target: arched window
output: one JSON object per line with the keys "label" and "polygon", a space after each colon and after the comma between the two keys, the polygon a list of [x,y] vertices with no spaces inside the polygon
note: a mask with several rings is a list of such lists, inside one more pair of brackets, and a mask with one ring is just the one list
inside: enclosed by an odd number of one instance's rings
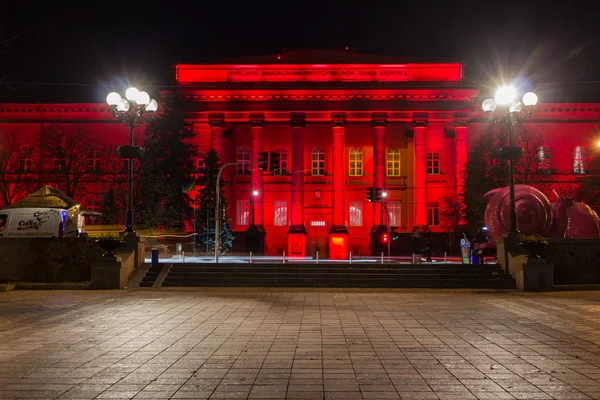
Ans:
{"label": "arched window", "polygon": [[360,148],[352,148],[349,153],[349,176],[363,176],[363,150]]}
{"label": "arched window", "polygon": [[279,147],[274,151],[279,154],[279,169],[274,173],[277,175],[286,175],[289,173],[288,169],[289,153],[286,149],[282,147]]}
{"label": "arched window", "polygon": [[538,157],[538,171],[542,173],[551,173],[551,150],[549,146],[543,145],[539,147],[537,155]]}
{"label": "arched window", "polygon": [[392,177],[396,176],[400,176],[400,153],[399,149],[395,148],[389,148],[386,154],[387,176]]}
{"label": "arched window", "polygon": [[243,164],[237,164],[237,175],[250,175],[250,168],[249,168],[251,160],[251,153],[248,147],[242,146],[237,151],[237,157],[236,159],[238,163],[245,163]]}
{"label": "arched window", "polygon": [[317,147],[312,150],[311,155],[311,176],[321,176],[325,175],[325,151],[321,148]]}
{"label": "arched window", "polygon": [[574,150],[573,160],[574,162],[573,173],[576,174],[585,174],[585,149],[581,146],[576,146]]}

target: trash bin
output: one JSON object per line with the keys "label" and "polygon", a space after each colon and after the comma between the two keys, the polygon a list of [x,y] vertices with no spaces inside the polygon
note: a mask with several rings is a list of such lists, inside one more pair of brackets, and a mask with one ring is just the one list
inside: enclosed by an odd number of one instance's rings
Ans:
{"label": "trash bin", "polygon": [[471,262],[471,244],[467,239],[463,238],[460,242],[462,263],[465,264],[470,264]]}
{"label": "trash bin", "polygon": [[152,264],[158,264],[159,262],[159,249],[155,248],[152,248],[151,251],[151,260]]}

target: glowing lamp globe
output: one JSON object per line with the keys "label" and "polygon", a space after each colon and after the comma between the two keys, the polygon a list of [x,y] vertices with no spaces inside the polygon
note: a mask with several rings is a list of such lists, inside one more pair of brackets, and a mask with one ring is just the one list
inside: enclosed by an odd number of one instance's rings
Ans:
{"label": "glowing lamp globe", "polygon": [[598,148],[600,148],[600,140],[598,140],[597,145]]}
{"label": "glowing lamp globe", "polygon": [[141,105],[148,105],[150,101],[150,97],[148,93],[144,91],[140,91],[137,96],[136,102]]}
{"label": "glowing lamp globe", "polygon": [[495,100],[491,98],[487,98],[489,99],[484,100],[482,104],[482,107],[483,111],[488,112],[492,112],[496,110],[497,105]]}
{"label": "glowing lamp globe", "polygon": [[538,101],[538,97],[535,93],[531,92],[527,92],[523,97],[523,104],[526,106],[534,106],[536,105]]}
{"label": "glowing lamp globe", "polygon": [[521,111],[523,106],[523,104],[519,101],[515,101],[511,102],[509,109],[510,112],[515,112],[517,113]]}
{"label": "glowing lamp globe", "polygon": [[385,191],[381,193],[381,195],[383,198],[387,197],[387,191],[386,193]]}
{"label": "glowing lamp globe", "polygon": [[109,105],[114,106],[118,105],[121,100],[121,96],[117,93],[116,92],[112,92],[108,94],[106,100]]}
{"label": "glowing lamp globe", "polygon": [[254,190],[253,193],[254,196],[256,196],[260,193],[256,190]]}
{"label": "glowing lamp globe", "polygon": [[128,111],[130,107],[130,103],[125,99],[121,99],[118,105],[117,106],[117,110],[120,112],[126,112]]}
{"label": "glowing lamp globe", "polygon": [[495,96],[495,100],[498,105],[509,105],[516,97],[516,89],[511,86],[506,86],[499,88],[496,92]]}
{"label": "glowing lamp globe", "polygon": [[158,105],[156,101],[157,100],[151,99],[146,107],[146,111],[153,112],[157,110],[158,109]]}
{"label": "glowing lamp globe", "polygon": [[128,100],[132,101],[136,101],[139,93],[139,90],[134,87],[131,87],[126,90],[125,96],[127,99]]}

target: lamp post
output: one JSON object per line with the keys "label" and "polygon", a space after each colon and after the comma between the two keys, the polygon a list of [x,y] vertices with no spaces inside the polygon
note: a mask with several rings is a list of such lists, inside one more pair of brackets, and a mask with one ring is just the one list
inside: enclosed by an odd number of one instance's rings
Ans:
{"label": "lamp post", "polygon": [[142,147],[134,145],[134,129],[138,123],[146,123],[151,119],[151,114],[157,110],[158,106],[156,100],[150,98],[149,94],[132,87],[126,90],[124,99],[118,92],[112,92],[108,94],[106,99],[110,107],[111,113],[118,119],[126,124],[130,130],[130,144],[118,147],[117,151],[120,158],[129,159],[128,178],[128,203],[126,213],[125,232],[134,232],[133,225],[134,220],[133,213],[133,175],[134,159],[143,157],[145,151]]}
{"label": "lamp post", "polygon": [[537,104],[538,98],[536,94],[532,92],[526,92],[519,101],[517,90],[512,86],[504,86],[497,90],[494,98],[488,98],[482,102],[482,108],[489,116],[492,121],[502,123],[505,125],[507,131],[508,147],[499,150],[499,157],[505,160],[509,159],[509,179],[510,201],[510,233],[518,233],[517,219],[515,203],[514,180],[514,161],[520,159],[523,154],[523,148],[512,145],[512,128],[513,124],[519,121],[519,117],[523,112],[528,118],[532,113],[532,107]]}
{"label": "lamp post", "polygon": [[251,198],[251,226],[255,226],[255,207],[254,209],[255,201],[255,197],[258,196],[259,192],[257,190],[253,190]]}

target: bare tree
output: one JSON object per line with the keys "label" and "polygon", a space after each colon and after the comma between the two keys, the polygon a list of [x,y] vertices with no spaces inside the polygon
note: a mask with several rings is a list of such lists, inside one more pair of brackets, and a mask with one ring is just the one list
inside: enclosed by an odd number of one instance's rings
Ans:
{"label": "bare tree", "polygon": [[0,194],[3,206],[9,205],[30,191],[39,181],[30,175],[32,165],[28,163],[32,161],[31,154],[25,154],[16,130],[11,132],[2,132],[0,135]]}
{"label": "bare tree", "polygon": [[61,122],[42,129],[41,149],[43,156],[43,168],[47,181],[56,183],[70,198],[82,197],[86,194],[79,192],[88,184],[98,182],[98,176],[101,172],[99,164],[102,154],[102,147],[98,138],[91,134],[83,125],[70,125]]}

